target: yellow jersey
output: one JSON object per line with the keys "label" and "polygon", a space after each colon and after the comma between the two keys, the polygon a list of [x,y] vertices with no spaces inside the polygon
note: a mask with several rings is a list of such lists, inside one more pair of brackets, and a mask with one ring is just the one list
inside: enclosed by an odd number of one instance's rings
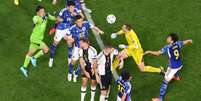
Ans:
{"label": "yellow jersey", "polygon": [[139,40],[135,32],[133,31],[135,30],[130,30],[130,31],[126,33],[122,30],[121,30],[116,34],[122,35],[120,34],[125,34],[126,39],[128,43],[128,48],[131,49],[141,49],[142,48]]}

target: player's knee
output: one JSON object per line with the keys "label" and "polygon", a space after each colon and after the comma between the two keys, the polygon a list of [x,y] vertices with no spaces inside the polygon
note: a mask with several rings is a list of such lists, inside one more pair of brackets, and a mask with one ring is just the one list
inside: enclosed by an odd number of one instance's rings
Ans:
{"label": "player's knee", "polygon": [[43,51],[46,55],[49,51],[49,48],[47,47],[46,48],[45,47]]}
{"label": "player's knee", "polygon": [[54,39],[53,43],[54,45],[58,45],[59,43],[59,41],[55,41]]}
{"label": "player's knee", "polygon": [[171,81],[172,78],[171,78],[167,76],[165,76],[165,80],[168,82]]}

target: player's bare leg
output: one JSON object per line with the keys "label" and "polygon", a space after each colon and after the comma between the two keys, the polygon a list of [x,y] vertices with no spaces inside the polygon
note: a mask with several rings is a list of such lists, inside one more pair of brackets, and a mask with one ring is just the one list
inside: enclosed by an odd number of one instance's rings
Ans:
{"label": "player's bare leg", "polygon": [[84,2],[84,0],[80,0],[81,6],[83,11],[88,12],[86,13],[91,13],[92,12],[91,9],[87,8]]}
{"label": "player's bare leg", "polygon": [[108,87],[110,88],[108,88],[106,96],[105,101],[108,101],[110,92],[111,86]]}
{"label": "player's bare leg", "polygon": [[81,101],[86,101],[84,100],[85,98],[87,87],[88,78],[84,77],[83,76],[82,81],[81,94]]}

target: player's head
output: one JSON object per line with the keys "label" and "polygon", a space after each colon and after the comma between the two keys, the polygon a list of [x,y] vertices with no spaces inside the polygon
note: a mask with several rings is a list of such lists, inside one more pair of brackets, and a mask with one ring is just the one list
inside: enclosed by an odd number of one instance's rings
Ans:
{"label": "player's head", "polygon": [[176,43],[174,42],[178,41],[178,35],[175,33],[170,33],[167,37],[167,43],[171,44],[169,43]]}
{"label": "player's head", "polygon": [[130,31],[131,29],[132,31],[132,28],[130,24],[125,24],[122,26],[122,30],[126,32]]}
{"label": "player's head", "polygon": [[37,15],[42,17],[45,16],[45,10],[43,6],[39,5],[36,7],[36,11]]}
{"label": "player's head", "polygon": [[108,44],[106,44],[104,48],[104,53],[107,55],[113,52],[114,48],[112,45]]}
{"label": "player's head", "polygon": [[75,17],[76,21],[75,22],[78,27],[82,27],[83,23],[83,19],[84,20],[81,15],[76,15]]}
{"label": "player's head", "polygon": [[132,77],[128,71],[124,69],[121,74],[123,80],[126,81],[130,81]]}
{"label": "player's head", "polygon": [[80,47],[83,48],[87,48],[89,45],[89,40],[85,38],[81,38],[80,41]]}
{"label": "player's head", "polygon": [[75,3],[72,1],[68,1],[67,3],[67,7],[70,12],[73,12],[75,8]]}

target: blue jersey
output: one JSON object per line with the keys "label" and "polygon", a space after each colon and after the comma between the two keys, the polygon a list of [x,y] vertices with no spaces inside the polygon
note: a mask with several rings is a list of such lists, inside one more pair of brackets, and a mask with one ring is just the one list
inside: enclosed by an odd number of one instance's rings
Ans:
{"label": "blue jersey", "polygon": [[[74,23],[74,17],[71,13],[71,12],[68,11],[68,8],[65,8],[61,10],[59,14],[59,17],[63,19],[63,21],[58,23],[57,25],[57,29],[63,30],[71,27]],[[74,10],[75,14],[79,14],[78,13],[77,9]]]}
{"label": "blue jersey", "polygon": [[120,76],[116,82],[118,86],[118,97],[122,98],[123,95],[126,94],[126,100],[124,101],[131,101],[131,93],[132,87],[130,82],[128,81],[126,81],[122,80],[122,76],[121,78]]}
{"label": "blue jersey", "polygon": [[163,48],[161,50],[163,54],[168,54],[169,58],[169,67],[175,69],[180,68],[182,66],[181,53],[181,49],[183,46],[183,42],[182,41],[178,41],[172,44],[168,45],[167,45]]}
{"label": "blue jersey", "polygon": [[89,31],[88,33],[89,29],[93,27],[93,25],[87,21],[84,21],[82,27],[78,27],[77,25],[73,25],[70,29],[70,33],[75,40],[75,46],[80,47],[80,38],[82,38],[83,37],[88,39],[89,33]]}

